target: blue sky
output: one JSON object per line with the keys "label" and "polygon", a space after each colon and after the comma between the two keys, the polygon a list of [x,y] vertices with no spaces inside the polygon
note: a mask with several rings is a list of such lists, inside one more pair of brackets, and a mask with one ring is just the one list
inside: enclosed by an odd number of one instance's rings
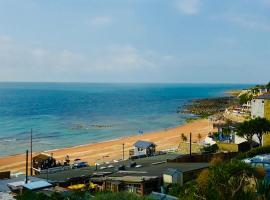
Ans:
{"label": "blue sky", "polygon": [[0,81],[29,81],[106,82],[138,82],[231,83],[262,83],[270,81],[270,0],[56,0],[0,0]]}

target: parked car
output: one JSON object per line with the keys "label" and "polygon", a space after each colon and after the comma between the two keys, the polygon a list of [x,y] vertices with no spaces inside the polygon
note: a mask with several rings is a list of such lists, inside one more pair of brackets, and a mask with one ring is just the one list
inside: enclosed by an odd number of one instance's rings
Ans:
{"label": "parked car", "polygon": [[88,167],[89,166],[87,162],[81,161],[79,162],[77,162],[73,164],[72,168],[79,168]]}

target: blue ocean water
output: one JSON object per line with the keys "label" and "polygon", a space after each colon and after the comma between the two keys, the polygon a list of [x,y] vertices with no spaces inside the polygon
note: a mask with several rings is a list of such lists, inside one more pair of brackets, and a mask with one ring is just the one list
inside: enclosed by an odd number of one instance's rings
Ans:
{"label": "blue ocean water", "polygon": [[185,119],[191,116],[187,114],[176,114],[177,108],[189,103],[193,99],[200,98],[221,96],[225,95],[224,91],[232,89],[238,89],[248,87],[248,85],[230,85],[220,84],[216,85],[208,84],[105,84],[83,83],[0,83],[0,155],[7,155],[19,153],[23,153],[29,146],[30,129],[33,128],[33,150],[36,151],[59,148],[100,141],[113,139],[128,135],[138,134],[139,130],[146,132],[168,128],[185,123]]}

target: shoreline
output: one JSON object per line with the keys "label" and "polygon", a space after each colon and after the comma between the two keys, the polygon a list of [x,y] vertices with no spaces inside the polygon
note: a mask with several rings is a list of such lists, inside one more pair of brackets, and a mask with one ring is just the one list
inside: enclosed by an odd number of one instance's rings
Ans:
{"label": "shoreline", "polygon": [[[70,149],[92,145],[107,142],[112,142],[117,140],[121,140],[127,138],[139,136],[141,136],[141,134],[136,133],[130,133],[132,134],[122,136],[112,139],[96,141],[81,144],[77,144],[64,147],[55,148],[44,150],[39,150],[32,153],[38,153],[42,152],[45,153],[49,153],[55,151]],[[190,119],[194,120],[192,121],[186,121],[182,124],[166,128],[156,130],[143,133],[142,135],[152,134],[155,133],[163,131],[168,131],[166,130],[174,129],[178,127],[183,126],[187,124],[191,123],[195,121],[204,119],[206,118],[187,118]],[[24,155],[24,153],[13,153],[15,154],[5,155],[0,155],[0,160],[6,157],[18,156],[19,155]]]}
{"label": "shoreline", "polygon": [[[195,142],[198,140],[197,135],[200,133],[203,138],[210,132],[208,131],[213,131],[211,122],[206,119],[198,119],[193,122],[187,123],[174,127],[152,132],[145,133],[141,135],[131,135],[105,141],[90,143],[68,147],[62,148],[43,151],[42,152],[53,153],[53,156],[58,160],[63,160],[66,155],[69,155],[71,160],[78,158],[78,157],[86,161],[91,165],[96,162],[104,161],[108,161],[121,158],[122,156],[122,144],[125,143],[125,157],[127,158],[129,154],[128,153],[134,143],[138,140],[146,140],[151,141],[157,144],[157,150],[163,150],[178,147],[180,140],[180,135],[183,133],[187,135],[191,132],[193,133],[193,137],[192,141]],[[4,171],[7,170],[13,172],[24,172],[25,154],[13,154],[15,155],[0,156],[0,171]],[[36,155],[41,152],[35,152],[34,151],[33,156]],[[110,156],[105,159],[104,156]]]}

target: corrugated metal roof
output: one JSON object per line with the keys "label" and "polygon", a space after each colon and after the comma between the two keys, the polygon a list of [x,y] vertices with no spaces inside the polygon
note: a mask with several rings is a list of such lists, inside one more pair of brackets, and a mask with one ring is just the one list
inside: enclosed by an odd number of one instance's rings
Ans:
{"label": "corrugated metal roof", "polygon": [[154,143],[146,141],[139,141],[141,140],[137,141],[134,145],[136,147],[140,148],[144,148],[144,149],[149,147],[152,146],[156,146]]}

